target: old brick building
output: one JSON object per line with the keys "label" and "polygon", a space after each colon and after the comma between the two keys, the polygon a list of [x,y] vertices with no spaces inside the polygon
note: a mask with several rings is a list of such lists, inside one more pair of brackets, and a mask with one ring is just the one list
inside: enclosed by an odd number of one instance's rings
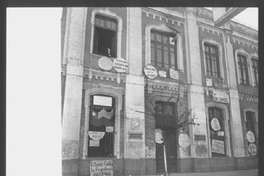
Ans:
{"label": "old brick building", "polygon": [[[258,157],[258,31],[233,21],[228,22],[222,27],[214,27],[212,11],[204,8],[110,8],[88,8],[64,8],[62,19],[62,165],[63,175],[95,175],[102,172],[106,175],[132,175],[165,173],[166,168],[169,173],[248,169],[257,167]],[[181,117],[192,124],[177,128]]]}

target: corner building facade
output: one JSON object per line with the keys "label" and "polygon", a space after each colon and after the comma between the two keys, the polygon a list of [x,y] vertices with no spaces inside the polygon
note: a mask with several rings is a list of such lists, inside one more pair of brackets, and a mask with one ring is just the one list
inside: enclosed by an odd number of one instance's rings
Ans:
{"label": "corner building facade", "polygon": [[[258,31],[233,21],[229,22],[222,27],[214,27],[212,11],[204,8],[126,8],[89,7],[85,8],[64,8],[62,18],[62,65],[62,172],[64,176],[111,175],[151,175],[164,173],[191,172],[232,170],[257,168],[258,162]],[[178,124],[186,124],[180,128]]]}

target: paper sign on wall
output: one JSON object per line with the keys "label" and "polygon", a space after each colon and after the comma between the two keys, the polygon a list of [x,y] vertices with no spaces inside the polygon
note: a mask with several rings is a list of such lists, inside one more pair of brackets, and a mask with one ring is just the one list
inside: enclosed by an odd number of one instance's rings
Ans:
{"label": "paper sign on wall", "polygon": [[225,154],[224,147],[224,141],[212,139],[212,152],[216,153]]}
{"label": "paper sign on wall", "polygon": [[90,162],[90,176],[113,176],[113,161],[109,160],[94,160]]}

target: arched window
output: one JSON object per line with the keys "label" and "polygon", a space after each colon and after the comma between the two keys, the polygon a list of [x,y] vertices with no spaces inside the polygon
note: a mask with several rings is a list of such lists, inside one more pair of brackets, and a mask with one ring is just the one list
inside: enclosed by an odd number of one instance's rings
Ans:
{"label": "arched window", "polygon": [[239,80],[240,84],[244,84],[248,85],[250,84],[249,79],[248,65],[247,58],[245,55],[239,54],[237,55],[238,63],[238,70]]}
{"label": "arched window", "polygon": [[210,132],[211,143],[211,147],[212,157],[220,157],[225,156],[227,155],[226,148],[226,144],[225,137],[226,139],[224,120],[223,111],[221,108],[215,107],[209,107],[208,109]]}
{"label": "arched window", "polygon": [[219,56],[219,52],[217,46],[208,43],[204,43],[205,52],[206,68],[206,74],[210,76],[217,77],[221,77],[220,70]]}
{"label": "arched window", "polygon": [[177,43],[175,39],[176,35],[173,33],[162,32],[155,30],[151,30],[151,64],[159,68],[163,68],[167,69],[171,68],[176,70],[177,68],[178,70],[177,61],[177,47],[176,49]]}
{"label": "arched window", "polygon": [[256,58],[252,58],[252,67],[253,81],[253,85],[258,86],[259,83],[258,78],[258,59]]}
{"label": "arched window", "polygon": [[117,20],[105,16],[99,15],[97,14],[95,17],[94,32],[93,51],[94,54],[96,54],[111,57],[116,57],[117,55],[117,33],[118,27]]}
{"label": "arched window", "polygon": [[88,138],[88,157],[109,157],[114,156],[114,142],[115,120],[115,100],[113,97],[104,95],[93,95],[90,99],[90,111]]}

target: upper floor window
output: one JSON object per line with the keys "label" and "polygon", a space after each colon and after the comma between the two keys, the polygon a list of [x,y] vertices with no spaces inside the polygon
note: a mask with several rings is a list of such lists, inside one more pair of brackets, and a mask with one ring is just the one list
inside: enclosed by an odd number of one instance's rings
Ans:
{"label": "upper floor window", "polygon": [[175,37],[175,34],[171,33],[167,33],[154,30],[152,30],[151,33],[151,64],[159,68],[163,68],[167,69],[171,68],[172,69],[177,69],[177,55],[176,51],[177,51],[176,45],[177,45]]}
{"label": "upper floor window", "polygon": [[252,65],[253,77],[254,85],[258,86],[259,82],[258,81],[258,60],[254,58],[252,58]]}
{"label": "upper floor window", "polygon": [[216,77],[221,77],[220,72],[219,55],[219,54],[217,46],[206,43],[204,44],[205,50],[206,67],[206,71],[207,75],[213,76]]}
{"label": "upper floor window", "polygon": [[117,30],[118,32],[117,25],[117,20],[103,16],[99,15],[96,15],[95,17],[94,32],[93,51],[94,54],[96,54],[111,57],[116,57],[117,53]]}
{"label": "upper floor window", "polygon": [[248,71],[247,60],[246,56],[240,54],[236,55],[238,56],[238,66],[239,76],[239,80],[241,84],[249,84],[249,78]]}

